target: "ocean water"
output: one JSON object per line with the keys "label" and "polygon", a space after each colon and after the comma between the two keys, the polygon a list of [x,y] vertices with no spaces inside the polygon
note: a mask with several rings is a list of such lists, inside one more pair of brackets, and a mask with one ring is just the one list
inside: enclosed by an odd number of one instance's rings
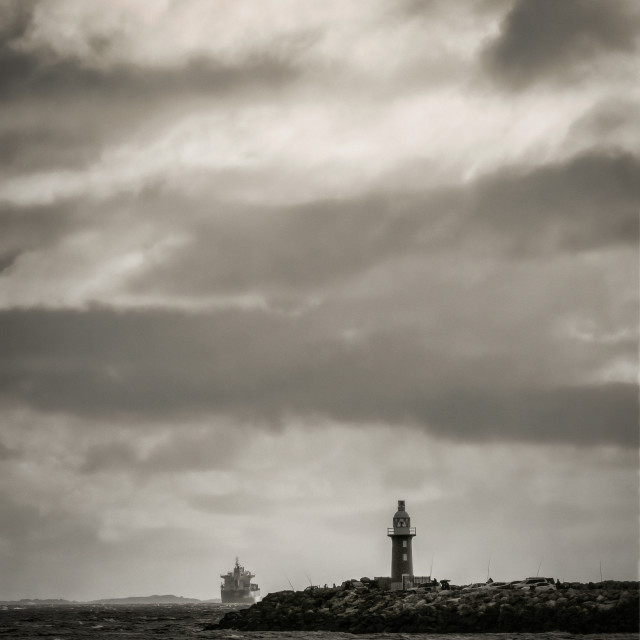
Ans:
{"label": "ocean water", "polygon": [[476,638],[485,640],[573,640],[639,640],[636,633],[573,635],[568,633],[520,634],[509,633],[501,634],[391,634],[387,633],[357,635],[329,632],[242,632],[230,630],[206,630],[206,626],[217,621],[227,612],[241,607],[234,605],[206,604],[183,605],[71,605],[8,606],[0,608],[0,638],[11,640],[45,638],[49,640],[177,640],[199,639],[236,640],[277,640],[281,638],[296,640],[380,640],[387,638],[398,640],[406,639],[425,640],[472,640]]}

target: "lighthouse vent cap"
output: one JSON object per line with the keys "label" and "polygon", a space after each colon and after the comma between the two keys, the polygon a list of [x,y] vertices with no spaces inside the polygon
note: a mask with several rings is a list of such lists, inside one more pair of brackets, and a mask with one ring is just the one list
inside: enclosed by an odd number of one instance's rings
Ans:
{"label": "lighthouse vent cap", "polygon": [[394,518],[406,518],[410,515],[406,512],[405,507],[405,501],[403,500],[398,500],[398,511],[395,513]]}

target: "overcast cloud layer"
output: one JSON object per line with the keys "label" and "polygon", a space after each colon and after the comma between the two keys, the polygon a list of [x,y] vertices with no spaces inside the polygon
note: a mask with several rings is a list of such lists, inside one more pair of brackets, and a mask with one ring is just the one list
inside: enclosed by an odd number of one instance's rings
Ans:
{"label": "overcast cloud layer", "polygon": [[496,580],[523,577],[536,570],[566,580],[598,580],[600,561],[606,578],[636,579],[638,570],[638,254],[640,198],[640,9],[632,0],[337,1],[115,0],[103,4],[76,0],[13,0],[0,4],[0,573],[0,599],[30,597],[91,598],[168,592],[205,598],[218,596],[217,574],[228,570],[238,554],[266,591],[356,577],[388,574],[390,549],[384,532],[401,497],[417,527],[415,570],[462,583],[484,579],[489,557]]}

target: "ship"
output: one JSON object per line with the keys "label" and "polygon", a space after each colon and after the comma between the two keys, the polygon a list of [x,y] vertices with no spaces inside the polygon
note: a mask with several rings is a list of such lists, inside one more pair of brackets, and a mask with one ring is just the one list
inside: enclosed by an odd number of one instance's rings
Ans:
{"label": "ship", "polygon": [[233,570],[221,575],[223,581],[221,585],[221,599],[222,603],[231,603],[252,604],[260,601],[260,590],[258,584],[252,583],[251,579],[256,576],[239,564],[237,556]]}

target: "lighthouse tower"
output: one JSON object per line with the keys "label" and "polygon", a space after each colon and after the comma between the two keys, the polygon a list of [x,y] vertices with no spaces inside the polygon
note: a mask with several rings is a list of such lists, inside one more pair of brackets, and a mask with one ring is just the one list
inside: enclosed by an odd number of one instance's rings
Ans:
{"label": "lighthouse tower", "polygon": [[393,527],[387,529],[387,535],[392,539],[392,550],[391,577],[392,589],[403,589],[403,577],[405,581],[413,581],[412,539],[416,534],[416,528],[410,526],[410,517],[405,508],[405,500],[398,500],[398,509],[393,518]]}

